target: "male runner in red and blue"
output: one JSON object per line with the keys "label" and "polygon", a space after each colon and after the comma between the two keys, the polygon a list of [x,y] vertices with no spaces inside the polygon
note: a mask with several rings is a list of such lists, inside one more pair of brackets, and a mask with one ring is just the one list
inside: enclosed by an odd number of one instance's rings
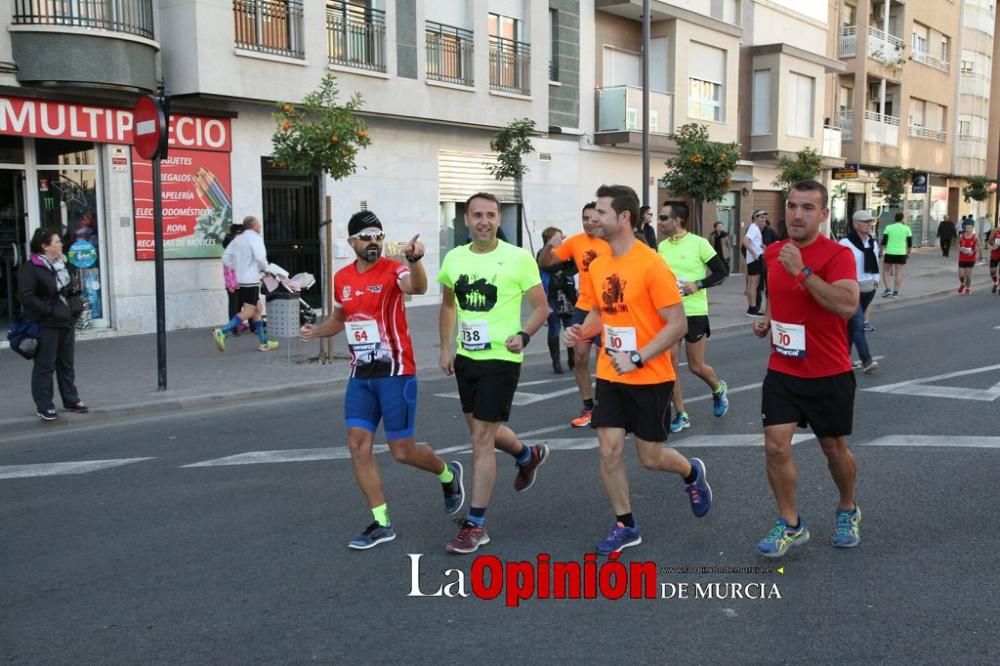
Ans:
{"label": "male runner in red and blue", "polygon": [[381,256],[384,234],[380,220],[369,210],[352,215],[348,225],[349,242],[357,256],[356,261],[334,275],[334,295],[337,303],[332,316],[319,324],[303,326],[299,336],[304,342],[345,332],[352,357],[352,370],[345,397],[345,415],[348,428],[348,443],[356,479],[371,508],[374,521],[348,544],[350,548],[363,550],[395,538],[373,449],[375,433],[381,419],[391,453],[396,460],[437,475],[443,487],[446,514],[455,514],[464,504],[463,468],[457,460],[447,464],[427,446],[414,441],[417,392],[416,367],[404,309],[404,295],[426,293],[427,277],[421,261],[425,248],[416,235],[404,248],[405,264]]}

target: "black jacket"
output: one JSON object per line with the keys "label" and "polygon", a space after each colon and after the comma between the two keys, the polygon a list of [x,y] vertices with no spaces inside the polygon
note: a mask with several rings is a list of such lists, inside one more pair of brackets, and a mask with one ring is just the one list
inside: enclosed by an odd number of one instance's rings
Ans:
{"label": "black jacket", "polygon": [[68,328],[74,326],[74,317],[68,304],[59,298],[56,274],[38,256],[32,255],[30,259],[24,262],[18,270],[18,298],[24,308],[27,319],[44,327],[59,328]]}

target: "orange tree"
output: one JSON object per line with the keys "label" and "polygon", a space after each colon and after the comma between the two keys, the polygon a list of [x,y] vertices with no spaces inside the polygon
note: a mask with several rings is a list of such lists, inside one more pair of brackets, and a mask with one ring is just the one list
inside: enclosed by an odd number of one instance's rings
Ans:
{"label": "orange tree", "polygon": [[678,152],[676,156],[666,161],[667,171],[661,179],[662,185],[676,195],[689,197],[694,201],[691,230],[699,234],[701,229],[702,205],[707,202],[720,201],[728,190],[730,183],[730,176],[739,158],[739,146],[735,143],[722,143],[711,141],[706,126],[695,123],[681,125],[671,136],[677,146]]}
{"label": "orange tree", "polygon": [[307,174],[324,171],[335,180],[340,180],[354,173],[356,169],[356,158],[359,151],[371,143],[366,124],[356,115],[362,106],[361,96],[355,92],[345,104],[338,103],[338,90],[335,76],[327,74],[317,89],[310,93],[298,104],[283,102],[278,105],[278,111],[272,115],[277,125],[272,138],[273,148],[272,159],[276,167]]}

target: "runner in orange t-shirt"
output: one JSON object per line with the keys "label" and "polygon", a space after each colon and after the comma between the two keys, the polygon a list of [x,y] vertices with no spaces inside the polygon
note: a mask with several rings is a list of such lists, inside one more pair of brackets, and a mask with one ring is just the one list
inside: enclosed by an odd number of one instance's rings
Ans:
{"label": "runner in orange t-shirt", "polygon": [[[575,263],[580,275],[579,295],[571,323],[578,324],[583,322],[587,314],[581,303],[593,300],[587,295],[591,284],[587,276],[591,262],[599,256],[609,253],[610,249],[606,241],[598,237],[599,228],[594,211],[596,204],[592,201],[583,207],[582,214],[583,231],[564,240],[560,234],[552,237],[540,251],[538,261],[540,267],[544,268],[572,259]],[[568,361],[574,372],[583,405],[580,415],[569,422],[574,427],[589,427],[594,404],[592,382],[590,374],[590,358],[592,346],[600,346],[600,335],[579,341],[574,345]]]}
{"label": "runner in orange t-shirt", "polygon": [[568,328],[564,338],[569,345],[603,331],[605,349],[598,358],[595,408],[591,422],[598,434],[602,481],[617,519],[609,534],[595,549],[605,556],[642,542],[638,526],[631,513],[628,481],[623,458],[626,433],[634,433],[638,458],[644,468],[675,473],[684,478],[694,514],[701,518],[711,509],[712,491],[706,480],[704,463],[696,458],[688,460],[675,450],[662,445],[667,440],[672,388],[675,377],[668,350],[686,334],[687,321],[674,275],[655,251],[637,241],[632,231],[632,220],[637,219],[639,202],[635,191],[625,186],[603,186],[598,189],[595,211],[602,235],[612,251],[592,261],[586,278],[590,283],[580,303],[588,313],[584,322]]}

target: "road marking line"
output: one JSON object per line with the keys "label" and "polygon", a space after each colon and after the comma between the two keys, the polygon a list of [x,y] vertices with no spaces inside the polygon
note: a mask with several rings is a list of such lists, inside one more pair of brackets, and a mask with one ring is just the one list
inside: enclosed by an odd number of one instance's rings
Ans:
{"label": "road marking line", "polygon": [[151,457],[136,458],[50,463],[0,466],[0,479],[27,478],[64,475],[77,475],[149,460],[156,459]]}
{"label": "road marking line", "polygon": [[[325,448],[258,451],[248,452],[181,466],[185,468],[275,463],[300,462],[345,459],[350,458],[350,453],[347,447],[325,447]],[[388,445],[375,445],[373,450],[376,454],[385,452],[389,450]]]}
{"label": "road marking line", "polygon": [[[763,447],[764,441],[764,436],[763,432],[754,434],[734,435],[697,435],[679,438],[668,442],[668,446],[679,448],[712,448],[735,447]],[[815,438],[810,434],[795,434],[792,441],[793,445]]]}
{"label": "road marking line", "polygon": [[914,447],[970,448],[1000,448],[1000,437],[978,436],[954,436],[892,435],[875,439],[864,443],[863,446]]}
{"label": "road marking line", "polygon": [[953,399],[982,401],[991,402],[1000,397],[1000,382],[989,389],[976,389],[963,387],[937,386],[929,385],[932,382],[994,371],[1000,369],[1000,365],[988,366],[927,377],[863,389],[864,391]]}

